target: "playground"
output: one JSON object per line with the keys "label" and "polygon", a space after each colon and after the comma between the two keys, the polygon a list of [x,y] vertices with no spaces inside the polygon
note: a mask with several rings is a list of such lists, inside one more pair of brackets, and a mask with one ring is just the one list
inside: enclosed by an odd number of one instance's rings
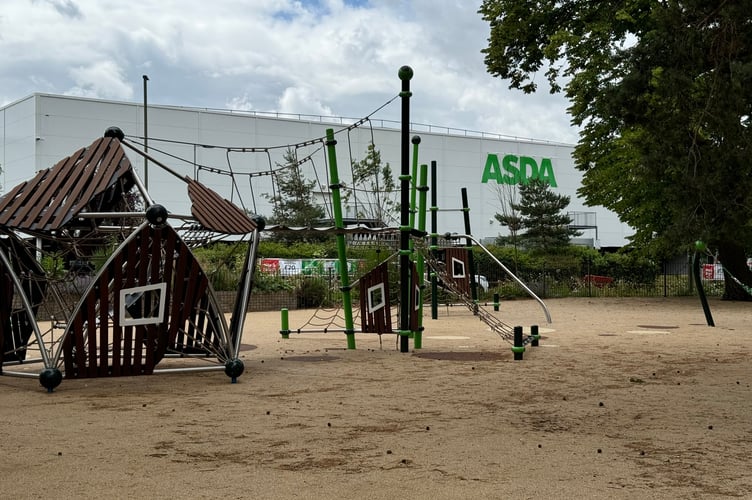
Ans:
{"label": "playground", "polygon": [[[512,324],[529,325],[531,318],[540,318],[541,346],[527,347],[523,361],[514,361],[509,345],[465,307],[440,307],[438,319],[427,319],[422,349],[400,353],[397,335],[357,334],[358,349],[347,349],[344,333],[279,335],[279,312],[248,313],[238,353],[247,371],[234,385],[216,371],[143,377],[69,379],[52,393],[34,389],[30,379],[0,377],[0,420],[4,427],[3,496],[9,498],[86,498],[93,497],[315,499],[362,498],[722,498],[752,496],[752,481],[748,473],[748,451],[752,436],[752,372],[750,368],[749,304],[709,300],[716,326],[708,327],[697,297],[663,299],[560,299],[547,301],[554,323],[546,324],[535,300],[503,301],[499,313]],[[290,311],[290,327],[303,323],[311,310]]]}

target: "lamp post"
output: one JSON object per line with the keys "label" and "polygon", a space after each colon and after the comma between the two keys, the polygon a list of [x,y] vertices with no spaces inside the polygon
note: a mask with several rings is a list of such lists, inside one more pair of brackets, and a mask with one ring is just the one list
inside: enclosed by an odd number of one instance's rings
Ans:
{"label": "lamp post", "polygon": [[[145,74],[142,76],[143,80],[143,87],[144,121],[144,152],[148,154],[148,129],[147,120],[148,116],[147,111],[147,82],[149,81],[149,77]],[[144,157],[144,186],[148,191],[148,159]]]}

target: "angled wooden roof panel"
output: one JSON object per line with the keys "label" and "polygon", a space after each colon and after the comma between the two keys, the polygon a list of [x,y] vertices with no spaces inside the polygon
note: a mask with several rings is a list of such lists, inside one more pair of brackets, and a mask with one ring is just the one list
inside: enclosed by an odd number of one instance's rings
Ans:
{"label": "angled wooden roof panel", "polygon": [[189,196],[192,202],[191,209],[192,215],[206,228],[216,232],[227,234],[247,234],[255,231],[256,225],[244,211],[229,201],[220,197],[217,193],[198,182],[187,178]]}
{"label": "angled wooden roof panel", "polygon": [[20,184],[16,186],[8,193],[1,198],[0,199],[0,224],[5,225],[10,225],[10,221],[16,215],[15,211],[7,210],[9,206],[13,205],[14,200],[22,193],[27,184],[34,184],[38,182],[47,174],[47,170],[44,170],[37,173],[35,177],[31,180]]}
{"label": "angled wooden roof panel", "polygon": [[20,184],[0,200],[0,223],[14,229],[40,231],[53,231],[59,229],[79,213],[93,198],[107,189],[133,168],[125,155],[117,138],[104,137],[96,140],[89,147],[78,150],[71,156],[60,161],[52,168],[41,171],[31,180]]}

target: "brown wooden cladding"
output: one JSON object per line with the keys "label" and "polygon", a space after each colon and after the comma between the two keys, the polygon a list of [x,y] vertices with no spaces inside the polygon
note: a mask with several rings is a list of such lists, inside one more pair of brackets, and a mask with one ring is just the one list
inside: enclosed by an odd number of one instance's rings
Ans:
{"label": "brown wooden cladding", "polygon": [[215,192],[196,181],[186,178],[188,185],[188,193],[192,203],[191,210],[193,216],[207,229],[224,234],[247,234],[253,232],[256,227],[255,223],[247,216],[245,212],[229,201],[222,198]]}
{"label": "brown wooden cladding", "polygon": [[[111,262],[98,276],[97,283],[84,298],[72,315],[63,345],[63,357],[66,378],[79,378],[151,374],[167,353],[186,353],[224,356],[227,352],[225,341],[227,335],[214,300],[208,294],[209,288],[208,279],[190,250],[169,225],[159,228],[145,226],[129,239],[125,248],[115,254]],[[164,300],[164,320],[159,323],[143,325],[124,325],[120,313],[120,290],[157,283],[168,283]]]}
{"label": "brown wooden cladding", "polygon": [[[445,248],[445,254],[446,274],[448,278],[452,280],[460,291],[465,294],[470,295],[470,270],[468,252],[467,248],[453,247]],[[453,268],[456,262],[462,263],[462,267],[463,275],[456,277]]]}
{"label": "brown wooden cladding", "polygon": [[[360,289],[361,327],[362,332],[371,333],[392,333],[391,311],[389,297],[389,280],[387,263],[384,262],[359,279]],[[369,313],[368,300],[368,289],[383,282],[385,296],[383,297],[386,305],[375,311]]]}
{"label": "brown wooden cladding", "polygon": [[37,231],[51,231],[58,230],[83,210],[98,195],[102,194],[133,168],[117,139],[104,137],[96,140],[87,148],[80,149],[51,168],[38,172],[34,178],[18,185],[0,200],[0,224],[15,229]]}

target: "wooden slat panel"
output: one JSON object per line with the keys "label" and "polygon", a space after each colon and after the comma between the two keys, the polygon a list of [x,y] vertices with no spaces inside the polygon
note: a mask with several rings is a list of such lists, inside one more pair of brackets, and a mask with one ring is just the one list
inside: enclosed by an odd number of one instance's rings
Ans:
{"label": "wooden slat panel", "polygon": [[67,163],[63,169],[56,169],[51,173],[52,183],[48,190],[52,196],[44,215],[36,214],[31,215],[33,219],[39,218],[37,225],[37,229],[46,229],[45,227],[52,219],[61,219],[61,212],[66,209],[68,204],[72,204],[77,200],[81,190],[90,182],[92,172],[87,172],[89,163],[95,158],[102,153],[102,139],[100,138],[87,148],[84,155],[74,163]]}
{"label": "wooden slat panel", "polygon": [[[130,354],[129,346],[125,345],[124,335],[123,337],[124,330],[122,326],[122,319],[120,315],[120,309],[121,305],[119,293],[113,293],[113,319],[112,334],[113,338],[112,357],[112,376],[123,376],[123,358],[126,351]],[[112,268],[113,283],[121,283],[123,279],[122,270],[122,254],[118,253],[113,260],[114,264]]]}
{"label": "wooden slat panel", "polygon": [[[194,351],[208,354],[221,347],[223,328],[219,321],[219,311],[210,296],[208,279],[188,247],[181,240],[173,228],[169,226],[158,228],[144,226],[139,234],[114,256],[109,266],[98,275],[97,285],[82,302],[82,307],[75,311],[70,332],[64,345],[66,377],[92,377],[151,374],[158,363],[163,359],[168,347],[173,347],[176,335],[189,323],[197,328],[191,333],[196,337],[192,341]],[[123,327],[120,315],[120,289],[161,282],[168,283],[167,292],[163,298],[168,312],[164,323]],[[114,318],[108,318],[110,308],[116,311]]]}
{"label": "wooden slat panel", "polygon": [[417,291],[418,286],[420,286],[421,279],[422,277],[418,276],[416,264],[414,261],[411,261],[411,299],[410,322],[411,331],[415,332],[418,331],[419,326],[418,315],[418,301],[419,297]]}
{"label": "wooden slat panel", "polygon": [[22,183],[16,186],[8,193],[0,199],[0,224],[10,226],[14,224],[14,220],[16,216],[17,207],[23,205],[26,187],[30,185],[32,186],[40,182],[41,180],[48,172],[44,170],[37,173],[33,179],[27,182]]}
{"label": "wooden slat panel", "polygon": [[206,229],[226,234],[247,234],[253,232],[256,227],[255,223],[239,208],[210,189],[195,181],[188,179],[188,192],[192,203],[191,212]]}
{"label": "wooden slat panel", "polygon": [[175,268],[175,274],[172,301],[170,315],[170,324],[167,339],[167,345],[173,346],[177,337],[179,327],[182,325],[179,319],[181,316],[181,307],[185,302],[186,289],[188,286],[186,273],[188,270],[188,260],[185,255],[185,251],[182,249],[176,249],[178,256]]}
{"label": "wooden slat panel", "polygon": [[[107,147],[105,156],[92,160],[92,165],[87,166],[94,176],[92,180],[87,185],[87,189],[80,194],[71,208],[76,213],[83,209],[96,194],[104,191],[113,184],[113,179],[117,179],[127,171],[130,165],[126,160],[125,166],[121,163],[125,155],[117,140],[113,138],[103,140],[108,141],[102,145]],[[94,165],[94,160],[98,161]]]}
{"label": "wooden slat panel", "polygon": [[[66,160],[63,160],[51,169],[45,170],[38,183],[34,185],[27,184],[22,196],[18,197],[12,209],[16,212],[13,227],[23,229],[35,227],[36,216],[44,209],[49,206],[56,195],[55,189],[57,184],[66,177],[63,177],[77,161],[78,157],[84,150],[79,150]],[[62,172],[61,176],[57,172]]]}
{"label": "wooden slat panel", "polygon": [[87,301],[85,310],[87,322],[86,323],[87,356],[87,365],[85,371],[87,377],[94,377],[98,374],[96,370],[97,364],[97,344],[96,311],[96,304],[98,300],[98,296],[91,295]]}
{"label": "wooden slat panel", "polygon": [[108,375],[109,359],[109,318],[108,314],[109,310],[109,294],[108,285],[110,280],[109,273],[103,273],[100,278],[99,311],[98,325],[99,329],[99,358],[98,375],[103,377]]}
{"label": "wooden slat panel", "polygon": [[[138,375],[137,369],[134,366],[135,352],[140,348],[136,342],[136,334],[134,325],[127,325],[125,329],[124,356],[123,361],[123,369],[124,375]],[[125,289],[133,287],[135,280],[135,273],[131,272],[129,263],[136,261],[137,255],[138,245],[131,242],[127,249],[127,257],[125,261],[118,264],[122,267],[127,267],[124,280],[116,283],[122,283],[121,287]]]}
{"label": "wooden slat panel", "polygon": [[[389,301],[389,290],[388,267],[387,263],[382,263],[364,276],[360,278],[361,312],[361,323],[363,332],[378,333],[388,333],[392,332],[391,316],[391,309]],[[369,312],[368,303],[368,289],[381,283],[384,283],[385,303],[384,307],[373,312]]]}
{"label": "wooden slat panel", "polygon": [[[464,248],[445,248],[446,258],[445,256],[446,272],[448,278],[452,279],[456,286],[464,293],[470,295],[470,269],[468,255],[468,250]],[[453,277],[453,260],[464,262],[464,277],[457,278]]]}
{"label": "wooden slat panel", "polygon": [[77,368],[75,371],[77,376],[86,376],[86,348],[84,340],[83,330],[84,320],[83,315],[77,315],[74,321],[73,328],[76,351],[76,362]]}
{"label": "wooden slat panel", "polygon": [[54,167],[39,172],[34,178],[17,186],[0,200],[0,223],[9,227],[22,230],[46,231],[57,230],[68,222],[89,204],[95,197],[111,187],[115,182],[131,170],[131,165],[118,140],[114,138],[99,138],[87,148],[82,148],[69,157],[58,162]]}

